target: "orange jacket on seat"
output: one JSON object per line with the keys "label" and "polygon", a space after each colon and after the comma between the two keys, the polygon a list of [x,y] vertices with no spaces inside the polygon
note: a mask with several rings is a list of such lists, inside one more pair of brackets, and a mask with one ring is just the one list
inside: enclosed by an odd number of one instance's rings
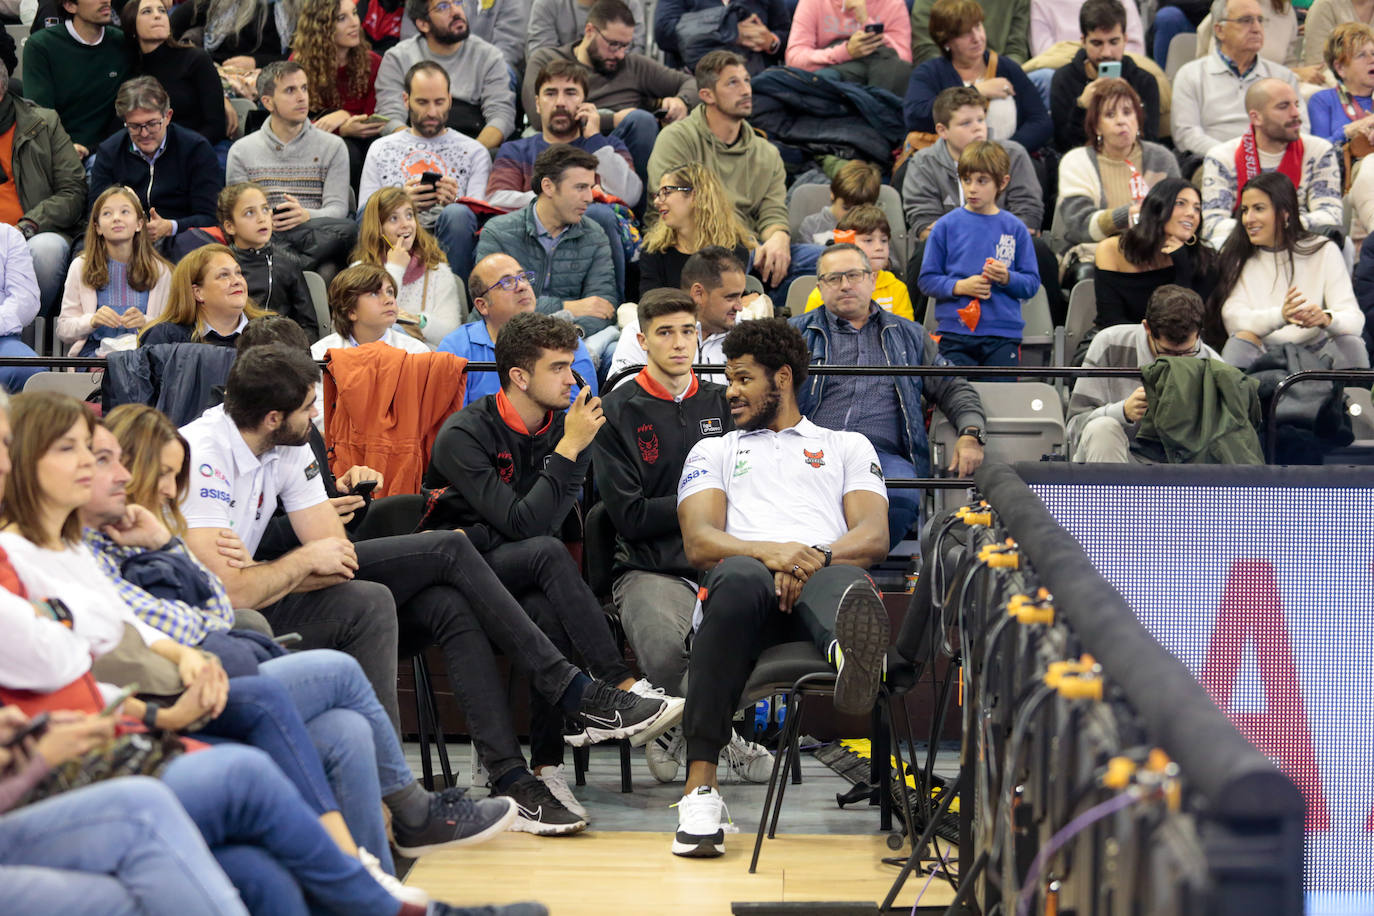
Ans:
{"label": "orange jacket on seat", "polygon": [[338,476],[357,464],[378,470],[385,480],[375,496],[418,492],[440,424],[463,405],[467,360],[445,352],[410,354],[379,341],[361,346],[327,351],[324,376],[324,426],[331,467]]}

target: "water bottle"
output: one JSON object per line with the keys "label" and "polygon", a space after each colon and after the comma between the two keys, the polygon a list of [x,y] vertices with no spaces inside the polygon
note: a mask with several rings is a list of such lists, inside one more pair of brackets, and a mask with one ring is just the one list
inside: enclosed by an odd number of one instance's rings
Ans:
{"label": "water bottle", "polygon": [[770,700],[766,698],[757,701],[755,705],[754,726],[755,737],[762,735],[766,730],[769,724],[770,714]]}

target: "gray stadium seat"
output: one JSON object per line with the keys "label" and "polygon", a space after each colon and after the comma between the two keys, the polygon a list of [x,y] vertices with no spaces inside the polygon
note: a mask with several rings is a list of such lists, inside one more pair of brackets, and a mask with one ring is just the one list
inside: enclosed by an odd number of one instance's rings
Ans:
{"label": "gray stadium seat", "polygon": [[1079,342],[1093,326],[1097,313],[1094,280],[1088,279],[1079,282],[1071,290],[1065,323],[1064,348],[1061,364],[1066,366],[1074,354]]}
{"label": "gray stadium seat", "polygon": [[82,401],[98,390],[103,376],[103,372],[82,372],[44,371],[31,376],[26,382],[23,390],[27,392],[40,391],[48,391],[68,395]]}
{"label": "gray stadium seat", "polygon": [[327,336],[333,328],[328,301],[327,288],[322,276],[313,271],[303,271],[321,333],[321,336]]}
{"label": "gray stadium seat", "polygon": [[1169,44],[1164,71],[1171,85],[1179,69],[1196,57],[1197,35],[1193,31],[1176,34]]}
{"label": "gray stadium seat", "polygon": [[251,112],[257,107],[255,102],[241,98],[235,97],[230,99],[230,103],[238,116],[238,128],[231,139],[240,139],[244,134],[244,127],[246,119]]}
{"label": "gray stadium seat", "polygon": [[[1022,348],[1021,359],[1022,365],[1047,365],[1051,360],[1055,334],[1046,291],[1042,285],[1031,299],[1025,300],[1022,304],[1022,314],[1025,325],[1022,336]],[[1028,360],[1028,356],[1034,357]]]}
{"label": "gray stadium seat", "polygon": [[812,275],[798,277],[789,288],[786,305],[792,316],[802,315],[805,310],[806,303],[812,290],[816,289],[818,281],[816,277]]}
{"label": "gray stadium seat", "polygon": [[798,184],[792,190],[788,208],[790,236],[795,243],[811,243],[812,239],[803,239],[800,235],[801,223],[806,217],[829,205],[830,201],[829,183]]}

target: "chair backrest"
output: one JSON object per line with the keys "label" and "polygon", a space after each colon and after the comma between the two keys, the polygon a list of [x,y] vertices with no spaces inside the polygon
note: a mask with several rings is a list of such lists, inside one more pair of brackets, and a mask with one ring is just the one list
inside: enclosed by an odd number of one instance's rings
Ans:
{"label": "chair backrest", "polygon": [[230,103],[238,117],[238,127],[234,135],[231,139],[237,139],[243,137],[246,130],[244,130],[247,117],[256,107],[256,103],[250,100],[238,97],[230,98]]}
{"label": "chair backrest", "polygon": [[1080,341],[1092,327],[1096,319],[1097,309],[1094,280],[1086,279],[1077,283],[1071,291],[1065,323],[1065,358],[1072,358]]}
{"label": "chair backrest", "polygon": [[[1053,386],[1042,382],[979,382],[972,383],[981,398],[987,420],[985,454],[987,459],[1003,462],[1037,461],[1045,454],[1060,454],[1064,451],[1066,433],[1061,398]],[[937,409],[929,425],[934,462],[947,464],[957,434],[949,420]]]}
{"label": "chair backrest", "polygon": [[805,275],[795,279],[789,289],[786,301],[786,305],[792,316],[803,314],[808,299],[811,293],[817,286],[817,278],[813,275]]}
{"label": "chair backrest", "polygon": [[1347,412],[1351,418],[1355,442],[1367,444],[1374,441],[1374,401],[1368,388],[1354,386],[1345,388]]}
{"label": "chair backrest", "polygon": [[801,223],[807,217],[819,211],[830,203],[829,183],[800,184],[793,188],[788,206],[790,234],[794,243],[811,243],[812,239],[801,239],[800,234]]}
{"label": "chair backrest", "polygon": [[331,331],[333,326],[328,302],[327,287],[321,275],[313,271],[303,271],[312,303],[316,314],[317,322],[321,332],[321,336],[327,336]]}
{"label": "chair backrest", "polygon": [[1022,302],[1022,316],[1025,323],[1022,340],[1023,345],[1038,345],[1045,346],[1052,343],[1054,327],[1050,312],[1047,293],[1043,284],[1031,298]]}
{"label": "chair backrest", "polygon": [[1168,47],[1165,66],[1165,73],[1171,86],[1179,69],[1184,65],[1196,57],[1197,36],[1193,33],[1179,33],[1173,37]]}
{"label": "chair backrest", "polygon": [[585,520],[584,555],[588,586],[600,600],[610,596],[613,579],[612,573],[617,532],[603,502],[598,501],[588,512]]}
{"label": "chair backrest", "polygon": [[41,391],[54,392],[71,396],[83,402],[99,389],[103,374],[99,372],[79,372],[43,371],[30,376],[24,386],[24,392]]}
{"label": "chair backrest", "polygon": [[902,201],[898,190],[890,185],[885,184],[880,187],[880,191],[877,204],[882,208],[891,228],[889,264],[888,269],[899,278],[905,277],[905,269],[910,252],[910,247]]}

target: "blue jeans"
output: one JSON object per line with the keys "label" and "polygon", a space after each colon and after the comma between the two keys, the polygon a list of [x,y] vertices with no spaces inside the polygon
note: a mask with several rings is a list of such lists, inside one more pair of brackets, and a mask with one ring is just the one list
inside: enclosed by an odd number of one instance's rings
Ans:
{"label": "blue jeans", "polygon": [[448,259],[450,268],[458,283],[465,285],[474,265],[474,252],[477,240],[478,223],[476,214],[464,204],[454,202],[442,208],[435,224],[431,231]]}
{"label": "blue jeans", "polygon": [[[29,378],[44,370],[40,368],[2,367],[0,371],[0,383],[9,393],[20,393]],[[37,357],[36,353],[16,334],[0,337],[0,357]]]}
{"label": "blue jeans", "polygon": [[647,187],[647,164],[659,133],[659,123],[650,111],[633,108],[611,132],[611,136],[618,138],[626,145],[633,161],[635,171],[641,181],[645,183],[645,190],[639,202],[632,202],[632,208],[639,210],[650,193]]}
{"label": "blue jeans", "polygon": [[[917,522],[920,516],[921,490],[905,488],[888,488],[889,513],[890,549],[896,546],[907,534]],[[885,478],[917,477],[916,469],[907,456],[877,451],[878,457]]]}
{"label": "blue jeans", "polygon": [[1161,68],[1166,65],[1169,46],[1175,36],[1182,33],[1196,33],[1196,27],[1178,6],[1164,6],[1157,10],[1153,26],[1155,34],[1152,52],[1152,57]]}
{"label": "blue jeans", "polygon": [[54,232],[41,232],[28,239],[28,245],[33,261],[33,266],[40,293],[40,316],[56,316],[67,272],[70,244],[62,235]]}
{"label": "blue jeans", "polygon": [[0,818],[0,891],[7,913],[60,913],[76,916],[194,916],[248,912],[174,794],[163,783],[144,777],[131,777],[91,785],[11,812]]}
{"label": "blue jeans", "polygon": [[310,650],[273,659],[260,665],[259,673],[280,683],[293,701],[323,762],[325,773],[339,803],[339,808],[356,842],[378,857],[389,874],[394,872],[382,814],[382,797],[402,789],[414,781],[393,727],[355,658],[334,650]]}
{"label": "blue jeans", "polygon": [[1028,72],[1027,76],[1039,92],[1047,110],[1050,106],[1051,86],[1055,70],[1051,68],[1041,68]]}
{"label": "blue jeans", "polygon": [[[164,771],[162,780],[173,791],[254,916],[298,916],[313,911],[364,916],[395,916],[399,903],[368,875],[359,861],[342,853],[292,786],[267,756],[254,748],[223,746],[177,758]],[[311,897],[312,908],[307,910],[303,895]]]}
{"label": "blue jeans", "polygon": [[[610,246],[615,271],[618,302],[623,302],[625,294],[625,254],[624,247],[620,239],[618,224],[614,213],[607,204],[592,204],[585,212],[585,216],[596,222],[606,233]],[[601,330],[601,327],[591,328],[584,328],[589,335]]]}
{"label": "blue jeans", "polygon": [[1019,366],[1020,339],[986,335],[971,335],[947,333],[941,335],[938,352],[956,366]]}

